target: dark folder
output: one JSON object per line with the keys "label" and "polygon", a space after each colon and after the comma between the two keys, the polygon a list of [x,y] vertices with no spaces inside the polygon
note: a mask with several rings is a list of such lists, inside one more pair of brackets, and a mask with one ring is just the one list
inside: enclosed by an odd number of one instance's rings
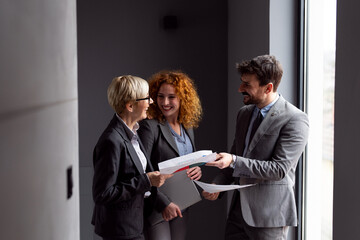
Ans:
{"label": "dark folder", "polygon": [[[187,176],[186,171],[181,171],[174,174],[174,176],[166,180],[165,184],[159,188],[159,191],[166,195],[171,201],[178,205],[181,210],[183,210],[192,205],[200,201],[201,197],[193,181]],[[164,220],[161,213],[154,210],[148,219],[152,225],[154,225]]]}

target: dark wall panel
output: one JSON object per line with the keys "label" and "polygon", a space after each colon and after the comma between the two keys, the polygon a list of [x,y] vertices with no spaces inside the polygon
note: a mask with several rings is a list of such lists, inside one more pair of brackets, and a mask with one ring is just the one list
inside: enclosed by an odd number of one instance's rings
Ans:
{"label": "dark wall panel", "polygon": [[[106,89],[113,77],[126,74],[136,75],[146,79],[152,74],[162,69],[180,69],[189,74],[194,80],[198,88],[204,111],[203,119],[195,133],[197,149],[210,149],[216,151],[225,151],[227,147],[227,2],[222,0],[174,1],[161,0],[155,1],[87,1],[81,0],[77,2],[78,20],[78,44],[79,110],[80,180],[86,193],[81,195],[81,211],[81,236],[87,236],[86,232],[91,231],[90,216],[92,202],[90,193],[91,185],[92,150],[99,136],[112,116],[112,110],[107,102]],[[189,239],[222,239],[226,215],[226,199],[214,202],[202,201],[192,208],[189,231]],[[176,28],[164,28],[162,18],[167,15],[174,16],[178,19]],[[204,167],[203,172],[204,176],[203,181],[209,181],[218,170]],[[81,172],[87,172],[86,176]]]}

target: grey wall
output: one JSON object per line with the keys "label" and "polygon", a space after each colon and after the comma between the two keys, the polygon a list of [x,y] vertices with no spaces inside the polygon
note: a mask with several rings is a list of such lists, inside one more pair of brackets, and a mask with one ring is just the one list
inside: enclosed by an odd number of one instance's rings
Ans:
{"label": "grey wall", "polygon": [[[297,47],[298,41],[297,12],[298,10],[297,1],[281,0],[270,0],[266,1],[262,0],[249,1],[243,0],[228,0],[228,7],[228,97],[228,149],[230,150],[235,133],[235,123],[237,112],[243,105],[243,97],[238,91],[240,84],[240,76],[235,68],[235,64],[259,55],[268,54],[275,55],[282,65],[284,69],[284,74],[278,90],[286,99],[296,105],[297,95],[297,84],[298,78],[297,67]],[[288,239],[294,239],[294,229],[290,229]],[[229,191],[228,205],[230,205],[230,198],[231,194]]]}
{"label": "grey wall", "polygon": [[269,23],[269,53],[276,56],[276,57],[281,63],[284,71],[282,79],[278,89],[278,91],[283,97],[296,106],[297,106],[298,88],[297,90],[298,75],[299,75],[297,67],[299,63],[298,58],[299,31],[298,24],[298,1],[294,0],[270,0],[270,5],[269,10],[270,14]]}
{"label": "grey wall", "polygon": [[[1,239],[51,240],[79,239],[79,197],[78,174],[78,126],[76,23],[75,0],[53,1],[40,0],[36,1],[21,0],[15,1],[0,0],[0,6],[0,137],[0,186],[1,192],[0,203],[0,213]],[[74,188],[72,197],[67,200],[67,180],[66,175],[68,167],[72,167]]]}
{"label": "grey wall", "polygon": [[[91,198],[92,150],[100,134],[110,119],[112,112],[106,101],[106,88],[113,77],[122,74],[132,74],[147,78],[153,73],[164,68],[181,68],[195,79],[204,108],[204,118],[196,134],[197,149],[211,149],[215,151],[229,151],[234,135],[236,113],[243,104],[241,94],[237,92],[240,82],[239,77],[234,64],[261,54],[275,54],[282,63],[285,71],[279,91],[291,102],[296,104],[297,82],[297,35],[297,1],[229,0],[227,3],[219,0],[190,2],[176,1],[169,2],[164,0],[150,3],[146,1],[136,1],[131,3],[112,1],[101,3],[78,1],[79,88],[80,135],[81,231],[82,239],[91,239],[93,231],[90,221],[93,203]],[[219,202],[202,201],[193,208],[189,239],[222,239],[227,205],[230,200],[226,198]],[[177,15],[179,19],[179,29],[167,31],[161,27],[161,17],[167,14]],[[210,181],[213,175],[218,172],[214,169],[204,168],[204,181]]]}
{"label": "grey wall", "polygon": [[360,21],[360,17],[358,11],[360,7],[360,2],[353,0],[349,1],[337,0],[337,30],[335,92],[335,119],[334,142],[334,188],[333,223],[333,239],[337,240],[344,239],[353,239],[358,238],[359,234],[360,210],[360,193],[359,188],[360,176],[359,171],[360,167],[359,152],[359,143],[360,129],[359,125],[360,121],[360,113],[359,94],[360,86],[359,59],[360,49],[359,45],[360,39],[360,29],[356,26]]}
{"label": "grey wall", "polygon": [[[269,13],[270,17],[269,18],[269,54],[274,55],[280,62],[283,68],[283,76],[277,91],[286,99],[294,105],[299,107],[298,98],[298,87],[299,75],[298,68],[299,62],[298,49],[299,39],[298,14],[299,10],[298,1],[292,0],[270,0]],[[288,240],[295,239],[296,234],[297,228],[292,227],[289,229]],[[300,161],[298,168],[302,167]],[[297,217],[301,220],[301,215]],[[298,213],[299,211],[299,205],[298,207]],[[295,192],[297,192],[296,188]]]}
{"label": "grey wall", "polygon": [[[132,1],[87,1],[81,0],[77,2],[78,20],[79,103],[80,158],[81,204],[81,239],[93,239],[93,229],[90,224],[93,202],[91,197],[92,171],[92,152],[98,138],[112,116],[113,112],[107,102],[106,89],[113,77],[125,74],[137,75],[144,78],[148,78],[152,74],[164,68],[175,69],[181,69],[190,75],[196,82],[204,110],[203,119],[195,133],[197,150],[210,149],[214,151],[225,151],[227,147],[227,46],[227,2],[222,0],[176,1],[159,0],[155,1],[140,0]],[[222,239],[226,215],[226,197],[222,200],[214,202],[203,201],[192,207],[189,231],[189,239]],[[178,15],[179,25],[177,29],[169,30],[164,30],[161,25],[162,17],[167,14]],[[208,181],[218,172],[215,168],[203,167],[203,181]]]}
{"label": "grey wall", "polygon": [[227,139],[228,150],[230,150],[235,134],[235,123],[237,112],[243,105],[243,100],[242,96],[238,91],[240,84],[240,76],[235,68],[236,64],[259,55],[269,54],[269,0],[254,0],[250,1],[246,0],[228,0],[228,64],[227,68],[228,72],[228,85],[227,92],[228,104],[227,108],[228,114],[227,128],[228,134]]}
{"label": "grey wall", "polygon": [[240,77],[235,67],[236,63],[249,59],[259,55],[268,54],[275,55],[282,64],[284,71],[283,78],[278,90],[286,99],[296,105],[297,97],[297,46],[298,42],[297,29],[297,12],[298,10],[297,1],[281,0],[266,1],[262,0],[255,0],[251,1],[243,0],[228,0],[228,104],[228,149],[230,149],[234,136],[236,115],[239,109],[243,106],[242,95],[237,92],[240,85]]}

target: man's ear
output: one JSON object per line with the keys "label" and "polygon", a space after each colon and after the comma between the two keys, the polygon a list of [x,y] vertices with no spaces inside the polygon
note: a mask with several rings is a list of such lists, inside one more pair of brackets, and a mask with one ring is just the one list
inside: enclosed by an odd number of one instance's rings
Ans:
{"label": "man's ear", "polygon": [[127,104],[126,102],[126,106],[125,104],[127,110],[130,112],[133,112],[133,103],[129,102]]}
{"label": "man's ear", "polygon": [[271,92],[272,92],[273,88],[273,83],[268,83],[266,86],[265,93],[267,93],[267,94]]}

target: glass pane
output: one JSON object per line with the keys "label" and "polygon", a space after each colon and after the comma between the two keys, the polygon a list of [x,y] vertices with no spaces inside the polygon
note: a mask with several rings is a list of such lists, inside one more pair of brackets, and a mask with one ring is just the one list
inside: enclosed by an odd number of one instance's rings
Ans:
{"label": "glass pane", "polygon": [[333,193],[333,158],[334,94],[335,72],[336,7],[336,0],[313,0],[308,2],[307,29],[307,40],[306,44],[307,56],[307,61],[306,65],[307,73],[307,107],[310,123],[310,133],[307,151],[306,169],[305,212],[305,240],[328,240],[332,239],[332,215]]}

